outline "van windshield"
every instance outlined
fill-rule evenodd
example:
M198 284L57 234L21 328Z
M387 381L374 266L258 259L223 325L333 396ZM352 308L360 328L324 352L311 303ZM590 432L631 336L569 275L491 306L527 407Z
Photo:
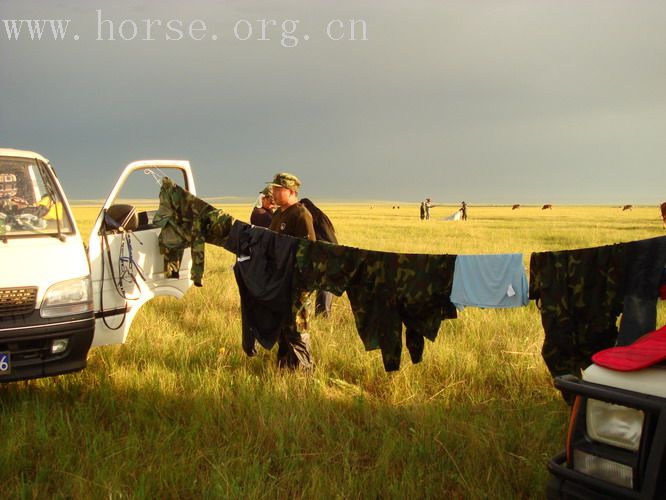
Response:
M73 233L73 227L59 191L49 169L43 164L34 159L10 157L0 157L0 238L23 236L69 234Z

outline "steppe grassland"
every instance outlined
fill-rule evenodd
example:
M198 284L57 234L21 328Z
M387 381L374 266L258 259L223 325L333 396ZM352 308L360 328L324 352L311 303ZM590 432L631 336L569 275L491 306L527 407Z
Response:
M158 299L145 306L136 318L126 345L92 349L87 369L76 374L0 387L2 402L0 429L5 443L0 454L2 487L9 497L134 498L176 497L317 498L543 498L547 477L545 461L562 447L568 411L552 383L539 352L543 338L539 314L533 303L524 308L508 310L465 309L456 320L443 322L436 343L427 342L423 362L414 366L405 354L400 372L385 374L379 352L364 353L346 297L337 298L331 318L316 320L311 331L317 367L313 376L281 372L275 368L275 353L262 351L252 359L241 351L239 299L231 268L234 258L223 249L207 246L204 287L190 290L183 300ZM335 224L341 244L384 251L465 254L522 252L527 265L530 252L586 247L663 235L657 207L644 207L626 213L615 207L557 207L544 212L538 207L469 207L469 221L444 222L457 206L435 206L431 221L419 221L417 205L366 204L321 204ZM75 208L82 234L88 235L98 208ZM250 217L247 205L219 206L244 221ZM666 323L666 309L660 304L659 324Z

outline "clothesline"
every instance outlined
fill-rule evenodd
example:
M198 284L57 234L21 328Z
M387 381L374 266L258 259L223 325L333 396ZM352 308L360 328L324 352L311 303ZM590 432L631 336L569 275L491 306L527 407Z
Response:
M222 246L239 256L236 266L263 268L262 282L282 290L282 294L268 294L260 287L253 292L252 301L268 308L277 307L279 322L290 316L294 304L284 300L285 294L295 297L294 290L326 290L338 295L347 292L358 331L366 350L381 349L385 370L390 371L399 369L402 346L402 331L405 324L406 346L414 363L422 360L424 337L434 342L442 320L457 318L456 307L520 307L528 304L529 299L536 300L540 309L545 336L542 354L551 374L575 373L589 364L591 355L620 341L629 342L656 328L656 303L666 263L666 237L580 249L531 253L529 266L530 280L525 275L522 254L455 255L415 254L373 251L318 241L296 239L241 222L184 190L165 178L160 193L160 205L154 222L162 228L159 241L168 277L178 273L183 249L192 247L192 280L201 287L204 267L204 242ZM244 350L251 353L256 339L267 348L272 347L270 331L253 325L251 310L243 313ZM280 268L275 266L275 248L280 245L290 248L295 264ZM239 239L229 245L229 234L235 231ZM619 335L616 322L620 313L622 317ZM297 240L285 246L285 238ZM239 282L239 291L246 284Z

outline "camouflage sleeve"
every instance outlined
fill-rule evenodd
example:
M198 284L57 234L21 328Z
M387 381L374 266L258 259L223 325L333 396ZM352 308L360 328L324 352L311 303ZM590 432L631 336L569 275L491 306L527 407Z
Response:
M234 218L230 215L221 210L215 210L209 214L208 226L205 237L205 242L215 245L224 247L226 243L234 223Z
M193 236L191 248L192 263L191 272L191 278L195 286L201 287L204 269L205 245L205 239L202 226L202 219L196 218L193 224Z
M159 207L153 219L153 223L162 228L158 237L158 243L160 252L164 257L164 265L165 277L170 278L179 278L179 271L183 253L183 250L187 244L187 239L182 229L179 225L178 204L182 198L179 194L176 186L170 178L166 177L163 180L159 195Z
M233 223L233 217L220 210L212 209L206 211L195 218L193 223L192 258L192 270L191 275L195 286L202 286L205 261L205 243L215 244L217 246L222 246L229 234Z

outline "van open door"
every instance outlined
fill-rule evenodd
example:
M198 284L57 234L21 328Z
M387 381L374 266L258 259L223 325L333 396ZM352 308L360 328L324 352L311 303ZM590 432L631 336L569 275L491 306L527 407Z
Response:
M183 254L179 278L165 278L163 257L160 253L158 243L160 228L153 224L153 218L159 205L159 194L162 178L167 177L190 192L196 194L193 176L189 162L172 160L149 160L133 162L126 167L106 201L93 227L89 240L88 253L90 262L96 323L93 346L124 343L132 322L140 307L155 296L169 296L181 298L192 284L190 279L191 257L189 248Z

